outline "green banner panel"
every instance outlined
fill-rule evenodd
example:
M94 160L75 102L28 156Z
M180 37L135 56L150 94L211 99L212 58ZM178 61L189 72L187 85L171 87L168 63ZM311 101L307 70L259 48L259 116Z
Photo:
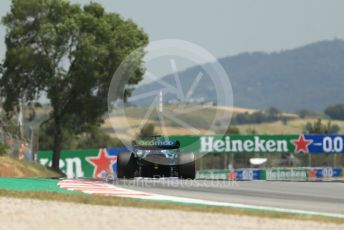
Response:
M117 156L119 152L127 151L126 148L118 147L120 148L106 148L96 149L74 150L62 150L60 158L60 169L65 173L68 178L90 177L99 178L103 178L114 174L117 170ZM38 154L38 162L43 165L47 166L51 166L52 156L52 151L40 151Z
M85 150L70 150L61 152L60 165L60 169L66 174L68 178L81 177L92 177L93 173L93 166L87 159L91 157L97 156L99 152L99 149L89 149ZM38 162L43 165L47 166L51 166L52 156L52 151L40 151L38 155Z
M171 136L170 139L175 140L179 140L181 144L182 151L190 151L198 153L207 153L212 152L221 153L225 152L240 153L286 153L295 151L295 146L291 141L298 139L300 135L231 135L229 136L216 135L212 136Z

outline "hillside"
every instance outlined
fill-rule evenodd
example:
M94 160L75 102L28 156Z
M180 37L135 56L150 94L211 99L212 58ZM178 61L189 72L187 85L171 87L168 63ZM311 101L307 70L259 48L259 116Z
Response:
M296 114L286 113L280 114L289 121L283 122L281 119L276 121L248 124L238 124L233 126L238 128L241 134L250 134L253 130L258 134L296 134L303 133L305 127L308 122L312 123L318 119L318 117L313 117L299 118ZM140 132L140 126L142 122L142 117L145 117L146 108L134 107L126 109L126 117L122 114L105 119L105 122L102 127L111 136L130 140ZM213 121L216 110L228 110L229 108L218 106L203 106L202 109L196 112L191 112L183 116L182 119L194 128L198 129L201 135L223 134L227 128L220 123L212 130L207 129ZM181 126L169 120L164 120L164 131L168 135L192 135L190 129ZM159 134L163 134L160 121L153 113L146 121L146 123L155 124L155 131ZM233 108L233 117L239 114L256 112L257 110L240 108ZM336 120L331 120L332 125L338 125L342 134L344 127L344 121ZM163 111L172 111L175 105L166 105ZM112 128L112 124L116 124L118 132L116 137ZM322 119L323 123L326 124L330 120ZM224 119L220 117L219 120Z
M294 49L272 53L263 53L259 52L251 53L245 53L234 56L223 58L219 60L222 64L230 77L234 94L234 106L247 108L264 109L274 106L282 111L293 112L303 109L307 109L317 111L321 111L328 106L337 103L342 103L344 99L343 89L344 85L344 40L332 40L319 42ZM213 83L205 77L203 81L200 81L198 86L193 93L193 98L206 98L207 101L212 102L216 101ZM189 89L197 75L201 70L206 77L206 74L199 65L179 73L181 84L184 90ZM160 88L159 83L155 82L149 84L140 86L135 90L134 95L138 95L144 92ZM175 85L175 81L173 75L168 75L162 79L171 84ZM165 101L172 99L171 95L166 95ZM144 103L150 103L149 99L141 102Z
M35 177L44 178L57 177L61 177L61 175L50 170L40 165L35 164L17 160L10 157L5 156L1 156L0 159L0 177Z
M258 124L247 124L239 125L235 126L241 131L239 132L244 134L253 129L259 134L299 134L304 132L305 125L309 122L312 123L317 120L314 118L298 118L296 119L289 120L287 124L285 124L281 121L270 122ZM333 125L337 125L340 129L340 133L343 133L344 129L344 121L336 120L331 120L331 124ZM324 119L322 121L325 125L330 120Z

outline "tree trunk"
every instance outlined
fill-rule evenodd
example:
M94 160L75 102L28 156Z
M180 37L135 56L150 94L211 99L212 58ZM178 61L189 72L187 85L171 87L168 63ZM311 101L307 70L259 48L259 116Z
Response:
M62 149L63 133L62 135L61 121L59 117L55 117L54 120L54 143L53 150L52 165L52 169L57 170L55 171L60 171L59 166L60 157L60 153Z

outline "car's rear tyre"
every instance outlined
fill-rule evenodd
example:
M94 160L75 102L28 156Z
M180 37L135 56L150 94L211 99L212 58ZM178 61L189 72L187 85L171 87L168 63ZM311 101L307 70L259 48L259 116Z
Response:
M117 163L117 177L120 178L128 178L126 179L134 178L135 167L134 156L131 152L122 152L118 154Z
M181 153L179 156L179 178L186 179L195 179L196 172L195 161L195 157L194 153Z

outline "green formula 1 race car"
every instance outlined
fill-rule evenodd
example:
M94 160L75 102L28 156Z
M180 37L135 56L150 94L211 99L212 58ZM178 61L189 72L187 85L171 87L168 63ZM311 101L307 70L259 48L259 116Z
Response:
M156 136L150 140L142 140L133 142L133 145L131 151L119 153L117 161L117 177L131 179L129 178L140 177L157 178L164 177L176 177L184 179L195 179L195 153L180 153L180 142L178 141L165 140Z

